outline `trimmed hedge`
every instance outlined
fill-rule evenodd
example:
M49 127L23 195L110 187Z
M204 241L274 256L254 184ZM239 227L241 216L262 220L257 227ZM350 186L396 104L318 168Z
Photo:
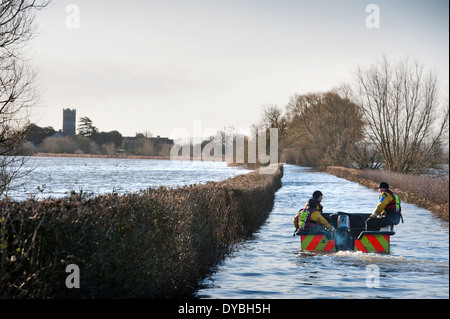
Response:
M283 169L281 164L274 175L265 175L254 172L220 182L211 182L200 186L193 185L175 189L160 188L127 195L108 194L95 197L74 193L62 199L37 201L32 199L20 202L16 202L5 199L0 202L1 218L0 249L1 253L0 278L0 298L179 298L193 296L198 286L214 265L222 259L238 241L250 235L262 225L273 207L275 192L280 188ZM65 282L68 275L65 270L68 264L76 264L80 270L80 289L67 289Z

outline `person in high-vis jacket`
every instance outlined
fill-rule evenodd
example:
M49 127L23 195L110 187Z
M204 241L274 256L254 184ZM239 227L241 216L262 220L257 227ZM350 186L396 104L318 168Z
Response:
M379 202L375 210L370 217L366 222L366 229L370 231L378 231L382 228L387 226L399 224L401 218L402 220L401 209L401 202L397 194L393 193L389 188L389 185L385 182L380 182L378 190L380 193Z
M316 199L318 203L318 209L322 215L323 212L323 206L321 204L323 197L323 195L321 191L318 190L313 193L312 198ZM308 204L309 203L305 204L308 205Z
M294 225L297 229L310 231L317 230L321 230L323 226L323 228L328 231L335 231L334 227L323 217L319 209L319 204L316 198L311 198L304 209L301 209L294 219Z

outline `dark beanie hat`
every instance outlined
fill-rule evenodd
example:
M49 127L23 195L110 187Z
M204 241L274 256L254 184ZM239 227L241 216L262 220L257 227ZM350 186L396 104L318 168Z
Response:
M383 188L388 189L389 187L389 186L386 182L382 182L380 183L378 188Z
M315 191L313 194L313 198L316 199L317 199L321 196L323 196L323 195L321 191Z
M311 198L310 200L309 198L308 204L309 208L316 208L318 206L318 202L315 198Z

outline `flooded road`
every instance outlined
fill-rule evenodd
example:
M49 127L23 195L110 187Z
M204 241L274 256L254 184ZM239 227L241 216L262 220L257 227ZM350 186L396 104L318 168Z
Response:
M391 237L391 255L366 254L357 252L324 253L300 251L300 237L293 237L293 217L311 196L315 190L321 190L324 195L322 203L325 212L372 213L378 202L378 192L335 176L292 165L285 165L282 188L276 193L274 209L261 229L249 240L242 243L235 252L216 268L216 272L204 281L204 288L197 293L200 298L240 298L244 299L259 298L449 298L449 229L447 224L435 218L430 211L403 202L402 209L405 222L395 227L396 234ZM186 162L131 159L61 158L33 158L26 164L35 167L26 180L10 194L13 198L24 199L31 196L42 197L59 197L67 195L71 190L89 192L96 194L111 192L129 193L150 187L166 186L175 187L191 184L223 180L249 171L230 167L221 162Z
M292 236L294 229L292 222L294 215L305 203L315 190L321 190L324 195L323 204L325 212L372 213L377 204L379 193L355 183L327 174L296 166L286 165L282 188L277 192L273 211L264 226L249 240L241 244L234 253L218 266L215 273L204 281L204 288L197 293L200 298L395 298L449 298L449 225L437 219L429 211L403 202L402 210L405 222L395 227L396 234L391 237L391 255L368 254L359 252L348 252L328 253L300 251L300 238Z

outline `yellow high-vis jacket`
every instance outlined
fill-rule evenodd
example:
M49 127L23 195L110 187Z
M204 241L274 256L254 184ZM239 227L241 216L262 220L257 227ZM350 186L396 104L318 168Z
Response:
M333 226L328 223L328 222L317 209L311 213L310 220L318 223L327 230L330 231L333 229Z
M317 210L317 209L313 211L310 216L310 221L313 221L319 224L327 230L332 230L333 228L334 227L330 224L328 222L322 215L319 210ZM295 217L293 222L295 227L295 228L299 228L299 218L300 211Z
M386 206L394 200L395 202L395 200L388 192L384 192L380 195L379 200L379 202L374 212L371 217L374 218L375 218L385 211Z

